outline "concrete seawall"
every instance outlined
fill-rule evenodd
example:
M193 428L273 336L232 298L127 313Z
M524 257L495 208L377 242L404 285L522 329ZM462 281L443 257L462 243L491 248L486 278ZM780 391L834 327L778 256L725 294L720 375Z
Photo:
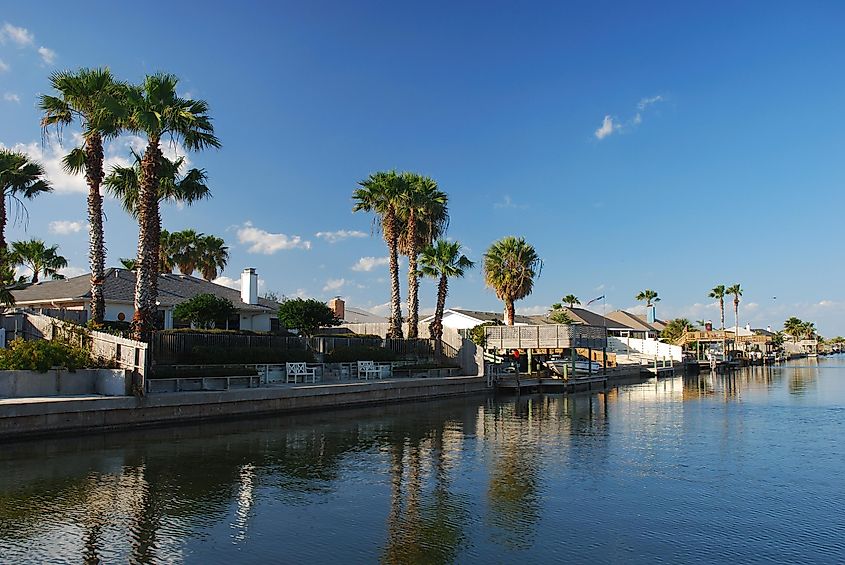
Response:
M348 383L257 388L236 390L153 394L142 398L128 397L74 397L27 399L11 399L0 401L0 440L12 440L35 435L43 435L74 431L102 431L130 427L157 425L180 422L298 411L323 409L379 403L426 399L449 396L485 393L489 391L484 377L448 377L435 379L407 379L360 383L356 382Z

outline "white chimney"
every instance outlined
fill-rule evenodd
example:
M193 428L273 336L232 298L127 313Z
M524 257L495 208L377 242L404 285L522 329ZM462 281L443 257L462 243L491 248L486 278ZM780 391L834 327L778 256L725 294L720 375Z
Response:
M751 327L750 323L747 323L745 328L747 331L751 331Z
M241 277L241 298L244 303L251 304L258 304L258 276L254 268L248 268L243 270Z

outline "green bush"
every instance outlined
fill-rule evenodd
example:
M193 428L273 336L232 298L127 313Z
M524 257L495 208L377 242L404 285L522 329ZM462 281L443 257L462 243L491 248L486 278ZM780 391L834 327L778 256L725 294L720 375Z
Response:
M351 347L339 347L326 355L324 360L328 363L344 363L362 361L371 361L382 362L395 361L398 357L396 353L391 350L378 347L362 346L353 346Z
M89 367L94 364L88 351L59 341L39 340L25 341L19 338L12 341L7 349L0 349L0 370L31 370L41 372L45 372L54 367L63 367L72 371L79 368Z
M174 318L191 323L196 327L207 328L212 328L217 324L225 325L225 321L234 315L236 311L231 301L225 298L208 293L194 295L191 299L176 305L173 312Z

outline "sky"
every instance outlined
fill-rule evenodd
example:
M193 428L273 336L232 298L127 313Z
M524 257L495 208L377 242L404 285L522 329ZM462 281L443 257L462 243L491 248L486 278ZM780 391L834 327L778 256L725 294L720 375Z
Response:
M182 95L208 100L222 149L188 154L189 165L206 169L214 198L187 208L164 207L163 227L171 231L190 228L225 238L231 257L221 282L235 285L242 268L256 267L264 291L326 299L339 294L350 304L386 315L389 296L385 246L367 214L352 213L351 191L372 172L390 169L415 171L433 177L450 197L450 237L460 241L477 264L490 243L506 235L524 236L545 262L532 295L516 304L522 313L542 313L568 293L584 302L605 295L591 310L637 309L636 293L648 287L659 292L658 317L719 320L718 306L706 296L715 284L742 284L739 324L778 328L789 315L814 321L824 336L845 335L845 267L841 255L845 173L845 73L845 5L840 2L636 2L238 2L149 2L139 11L118 2L82 2L86 7L46 16L42 3L1 1L0 24L0 145L22 149L45 164L56 191L27 204L29 217L8 228L9 241L38 237L59 245L72 275L87 272L86 201L84 179L63 174L58 161L72 147L79 128L66 128L63 142L42 138L36 97L49 91L50 72L107 65L121 79L137 82L156 70L177 74ZM136 253L137 225L109 198L105 228L109 266ZM502 307L477 268L451 284L448 306L499 311ZM129 147L142 147L143 139L127 136L106 147L108 165L129 163ZM435 285L426 280L420 291L424 311L433 310ZM728 325L735 323L731 303L726 316Z

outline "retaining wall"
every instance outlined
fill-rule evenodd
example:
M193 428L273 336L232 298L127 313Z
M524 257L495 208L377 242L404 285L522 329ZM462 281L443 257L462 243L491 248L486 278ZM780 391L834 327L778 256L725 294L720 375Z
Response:
M129 397L77 399L59 399L37 402L0 402L0 440L9 440L34 435L42 435L74 431L100 431L137 426L145 426L196 420L215 419L283 412L328 409L349 406L423 399L459 395L489 392L484 377L448 377L436 379L413 379L376 382L245 389L224 391L186 392L162 394L151 394L143 398Z
M8 370L0 371L0 398L16 398L98 394L108 396L121 396L128 393L127 384L127 378L124 369L81 369L71 372L64 369L55 369L44 373L22 370Z

